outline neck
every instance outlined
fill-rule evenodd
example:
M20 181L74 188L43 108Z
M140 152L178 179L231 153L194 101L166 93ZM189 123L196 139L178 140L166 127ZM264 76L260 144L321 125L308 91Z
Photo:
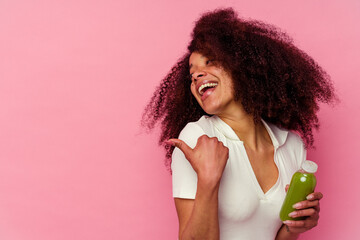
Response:
M272 145L271 139L267 131L262 122L255 124L253 116L250 115L245 112L242 107L234 111L230 111L227 113L219 114L218 117L230 126L238 136L240 140L244 142L245 147L254 150L260 150L264 147L268 146L269 142Z

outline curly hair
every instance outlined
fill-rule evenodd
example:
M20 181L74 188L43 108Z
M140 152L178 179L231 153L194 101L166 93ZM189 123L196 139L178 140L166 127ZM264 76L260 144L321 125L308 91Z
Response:
M189 58L192 52L197 52L217 61L231 76L234 84L235 100L240 101L246 112L252 115L256 123L263 119L279 127L298 132L304 141L307 147L312 147L314 142L313 129L319 129L319 121L317 115L320 102L329 103L335 99L334 89L329 76L311 57L294 45L292 39L276 27L259 21L240 19L232 8L227 8L205 13L196 23L192 33L192 39L188 46L188 51L175 65L162 81L145 109L141 124L151 130L157 123L161 121L161 135L158 143L166 148L166 166L170 166L173 148L163 143L170 138L176 138L187 123L198 120L202 115L208 115L200 106L190 91Z

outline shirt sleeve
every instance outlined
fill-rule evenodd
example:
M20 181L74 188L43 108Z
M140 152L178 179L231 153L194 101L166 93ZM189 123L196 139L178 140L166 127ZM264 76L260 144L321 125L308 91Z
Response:
M172 155L172 161L171 165L172 173L173 197L176 198L195 199L197 188L197 175L189 162L185 157L183 153L179 148L175 148ZM179 139L183 140L189 147L194 148L196 145L199 137L205 134L203 129L195 123L188 123L185 127L181 132L179 136Z

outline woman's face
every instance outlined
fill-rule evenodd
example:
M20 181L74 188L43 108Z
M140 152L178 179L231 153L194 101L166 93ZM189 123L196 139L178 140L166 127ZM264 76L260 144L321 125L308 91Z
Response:
M191 91L194 96L204 111L209 114L218 116L231 110L233 106L240 104L235 102L234 97L233 81L230 75L222 67L215 64L214 59L209 59L205 56L197 52L193 52L190 56L189 63L191 79Z

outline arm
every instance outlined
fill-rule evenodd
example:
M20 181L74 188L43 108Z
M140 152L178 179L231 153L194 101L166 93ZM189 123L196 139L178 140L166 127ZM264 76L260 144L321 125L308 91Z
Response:
M179 219L179 239L212 239L216 240L219 239L218 207L218 186L210 186L205 183L198 181L198 188L196 195L195 200L175 198L175 204Z
M178 139L173 139L169 140L169 143L174 145L182 151L196 173L198 179L196 196L194 200L175 198L175 203L179 219L179 237L181 240L186 239L219 239L218 206L218 193L220 182L228 157L228 149L220 142L215 138L210 138L204 135L198 139L197 144L193 150L184 142Z

